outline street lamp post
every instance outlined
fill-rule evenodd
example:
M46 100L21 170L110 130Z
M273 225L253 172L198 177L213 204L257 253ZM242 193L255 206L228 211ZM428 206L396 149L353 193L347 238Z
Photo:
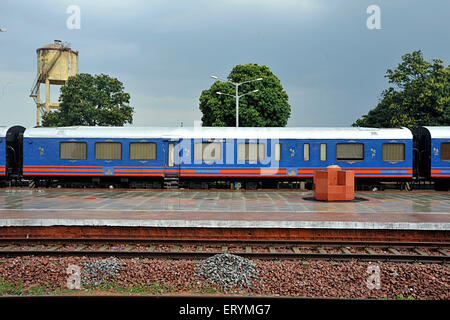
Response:
M216 94L221 95L225 95L233 97L235 97L236 101L236 127L239 127L239 98L246 95L260 91L258 90L254 90L244 94L240 95L238 95L238 89L240 85L251 82L264 80L262 79L264 78L260 78L243 82L239 83L231 82L233 81L223 80L221 79L216 76L211 76L211 78L216 79L223 82L227 82L232 84L235 85L235 95L228 94L220 92L216 92Z

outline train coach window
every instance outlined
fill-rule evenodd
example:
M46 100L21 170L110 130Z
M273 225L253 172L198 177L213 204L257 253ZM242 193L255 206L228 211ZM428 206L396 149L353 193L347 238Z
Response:
M95 159L98 160L121 160L122 158L122 145L121 143L113 142L98 142L96 143L95 144Z
M308 143L304 143L303 146L303 160L305 161L309 161L310 159L310 144Z
M217 161L221 160L221 143L218 143L214 142L212 143L195 143L194 146L194 160L199 161Z
M322 161L326 161L327 159L327 144L325 143L321 143L320 146L320 160Z
M276 161L280 161L281 159L281 144L279 143L275 143L274 146L274 160Z
M85 142L61 142L60 145L60 159L63 160L86 160L87 158L87 143Z
M450 160L450 143L441 143L441 160Z
M156 160L157 156L157 150L156 143L148 142L134 142L130 143L130 160Z
M237 157L238 161L264 161L265 159L265 144L261 143L238 143L237 153Z
M364 158L364 145L361 143L337 143L336 146L336 160L363 160Z
M382 146L382 157L383 161L404 161L405 159L405 144L401 143L384 143Z

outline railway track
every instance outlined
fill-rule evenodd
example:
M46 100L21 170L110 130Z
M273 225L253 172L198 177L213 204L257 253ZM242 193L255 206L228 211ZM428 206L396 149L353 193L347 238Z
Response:
M53 256L57 257L74 256L99 257L103 258L110 257L131 258L135 257L163 259L188 259L195 260L204 259L219 253L230 253L253 259L284 260L288 259L346 261L355 259L362 261L417 262L450 264L450 243L428 243L356 242L269 241L256 241L180 240L151 240L91 239L70 239L66 240L54 239L0 239L0 257L35 256Z

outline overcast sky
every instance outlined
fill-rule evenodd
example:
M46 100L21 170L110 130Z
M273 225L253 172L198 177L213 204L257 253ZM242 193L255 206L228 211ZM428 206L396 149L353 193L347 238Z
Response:
M0 0L0 27L8 30L0 34L0 125L15 125L34 126L36 119L35 105L29 95L36 73L36 49L57 39L69 42L73 50L79 51L79 72L95 74L104 73L117 78L124 83L126 92L131 93L131 104L135 109L134 126L179 126L181 121L188 127L201 118L198 102L202 90L209 88L213 82L210 74L225 78L236 64L254 63L267 65L280 80L289 97L292 112L287 126L348 126L376 105L383 89L389 86L384 76L387 68L395 68L403 54L421 49L427 60L438 58L450 65L450 0L415 1L409 0L372 1L270 0L196 0L126 1L120 0L94 1L60 0L34 1ZM66 9L71 5L79 6L81 12L80 29L68 29ZM366 12L369 5L377 5L380 9L381 29L368 29L366 20L373 15ZM52 102L56 102L59 89L54 91Z

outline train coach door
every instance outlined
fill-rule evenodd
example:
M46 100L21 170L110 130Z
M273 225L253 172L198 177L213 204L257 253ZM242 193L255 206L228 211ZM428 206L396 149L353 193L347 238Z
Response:
M6 174L11 178L18 178L22 174L23 158L23 135L25 128L21 126L14 126L9 128L6 135Z
M166 166L165 165L164 184L164 188L169 189L175 188L179 188L179 160L176 156L176 148L174 140L169 140L167 146L167 154L165 158Z
M169 143L168 146L168 166L170 167L174 167L175 159L175 147L174 143Z
M175 176L179 176L179 156L177 156L176 152L177 148L176 145L177 141L169 140L167 146L167 153L165 161L166 161L166 165L165 176L170 176L174 177Z

